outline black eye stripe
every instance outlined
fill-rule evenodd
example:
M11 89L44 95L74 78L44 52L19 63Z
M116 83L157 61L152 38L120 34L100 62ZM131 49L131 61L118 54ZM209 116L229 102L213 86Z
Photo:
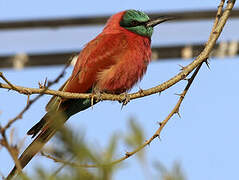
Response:
M132 26L138 26L139 22L135 20L134 19L131 23Z
M144 25L148 22L141 22L134 20L128 25L124 27L134 27L142 25Z

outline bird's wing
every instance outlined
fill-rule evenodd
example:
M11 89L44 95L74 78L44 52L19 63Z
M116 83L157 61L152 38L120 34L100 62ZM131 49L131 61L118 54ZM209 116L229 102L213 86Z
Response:
M125 34L121 33L110 33L106 34L101 34L87 44L80 54L76 63L72 74L70 78L61 86L60 91L80 93L85 93L89 91L93 87L97 80L97 74L104 69L108 68L116 63L120 60L120 56L124 53L124 49L126 49L128 44ZM53 96L48 103L46 107L46 111L52 110L56 110L60 105L62 101L62 98L55 96Z
M65 88L65 91L70 92L84 93L90 90L94 86L97 81L97 77L98 73L110 67L118 62L121 58L128 46L126 34L122 33L112 33L110 34L102 34L98 36L86 45L86 46L82 51L79 56L72 75L70 79Z

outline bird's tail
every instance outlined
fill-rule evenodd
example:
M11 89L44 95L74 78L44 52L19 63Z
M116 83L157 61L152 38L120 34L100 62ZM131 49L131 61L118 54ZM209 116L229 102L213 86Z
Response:
M61 104L61 109L57 111L50 111L35 125L27 132L28 135L32 135L32 137L38 136L33 140L33 141L25 150L18 159L22 169L26 166L29 162L42 148L50 139L62 126L69 117L92 106L93 104L96 104L95 100L92 104L92 103L90 99L71 99ZM10 180L11 179L17 174L17 171L16 164L10 173L7 177L6 180Z
M22 169L26 166L29 162L42 148L56 132L56 131L60 128L55 125L52 125L44 127L42 123L47 121L46 118L48 118L48 113L34 126L35 128L30 129L35 133L31 134L33 135L33 137L41 130L41 132L40 133L34 140L25 150L21 155L18 160ZM6 179L7 180L8 180L12 179L15 174L17 173L17 169L16 164ZM31 132L30 130L28 133ZM43 127L42 131L41 129ZM62 124L64 123L59 123Z

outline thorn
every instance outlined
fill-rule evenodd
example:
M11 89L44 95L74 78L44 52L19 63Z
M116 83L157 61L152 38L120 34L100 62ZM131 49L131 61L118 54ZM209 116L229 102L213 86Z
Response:
M162 122L158 122L159 126L162 126Z
M158 139L161 141L162 141L161 137L159 136L161 135L158 135Z
M130 153L128 152L126 152L125 155L126 157L130 157Z
M185 69L185 67L179 64L177 65L181 67L180 71L181 69L181 71Z
M41 84L42 83L38 81L38 85L40 89L43 89L43 85Z
M184 95L182 93L180 94L175 93L174 95L180 96L180 97L184 98Z
M189 78L185 78L182 80L188 81L191 79Z
M175 112L179 117L181 120L181 116L179 112L177 112L179 111Z
M123 104L125 103L122 103L121 107L121 111L125 105Z
M47 77L46 77L43 85L45 89L46 86L47 88Z
M123 97L122 101L119 101L121 104L122 102L121 111L124 105L125 106L129 101L130 103L130 98L128 94L125 92L126 93L122 93Z
M157 93L160 95L158 96L161 96L161 92Z
M21 119L23 118L22 115L19 115L18 118Z
M40 89L46 88L47 86L47 76L44 81L44 83L42 83L38 81L38 85Z
M27 98L27 105L29 105L30 95L28 93Z
M210 65L208 61L209 60L205 60L205 62L209 70L211 70Z
M187 73L182 71L181 77L183 78L181 79L185 79L186 78L188 74Z
M218 14L215 16L219 19L222 17L220 16L222 15ZM220 7L219 5L218 8Z
M139 87L139 89L138 93L142 95L144 95L144 90Z

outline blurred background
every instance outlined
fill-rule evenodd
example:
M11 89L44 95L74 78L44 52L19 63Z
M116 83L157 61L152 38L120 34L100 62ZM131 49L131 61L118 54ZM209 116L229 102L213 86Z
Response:
M180 71L180 65L188 65L202 49L209 36L219 1L184 0L160 1L125 0L117 1L81 1L71 0L67 1L47 0L36 1L24 0L19 1L9 0L0 0L0 71L14 84L29 87L38 87L38 82L44 82L45 78L52 81L61 72L65 62L72 54L80 52L84 45L102 31L104 24L109 16L117 12L128 9L135 9L144 11L151 17L156 17L160 15L175 15L183 17L179 20L164 23L156 27L152 39L153 61L149 66L144 78L131 92L149 88L157 85L167 80ZM163 130L161 140L155 139L151 145L144 150L146 158L143 167L135 157L128 158L112 178L116 180L125 179L158 179L158 163L169 171L179 164L181 170L185 178L197 180L206 179L235 179L239 177L238 173L239 149L238 141L239 133L238 128L239 124L238 117L239 84L238 71L239 9L236 3L231 18L227 23L209 60L210 70L204 64L188 93L180 109L181 119L175 115ZM82 135L90 146L103 150L108 144L110 137L115 134L122 140L129 130L129 119L135 119L144 132L145 140L151 137L158 127L157 123L164 119L176 103L178 98L174 93L181 93L187 82L181 82L159 95L157 94L132 101L121 110L121 105L117 102L104 101L89 109L72 117L66 125ZM14 134L13 143L17 144L24 139L24 144L21 150L31 142L31 138L26 136L26 131L36 123L45 113L44 107L51 96L44 96L32 106L22 119L14 124ZM3 125L18 114L26 104L27 97L12 91L0 89L0 124ZM47 172L55 171L60 165L37 155L25 169L26 174L33 174L35 167L43 166ZM0 148L0 173L6 176L14 164L6 149ZM115 158L120 157L132 149L119 139ZM70 75L73 67L69 67L65 76L55 85L51 89L57 89ZM48 146L54 146L56 139L49 141Z

